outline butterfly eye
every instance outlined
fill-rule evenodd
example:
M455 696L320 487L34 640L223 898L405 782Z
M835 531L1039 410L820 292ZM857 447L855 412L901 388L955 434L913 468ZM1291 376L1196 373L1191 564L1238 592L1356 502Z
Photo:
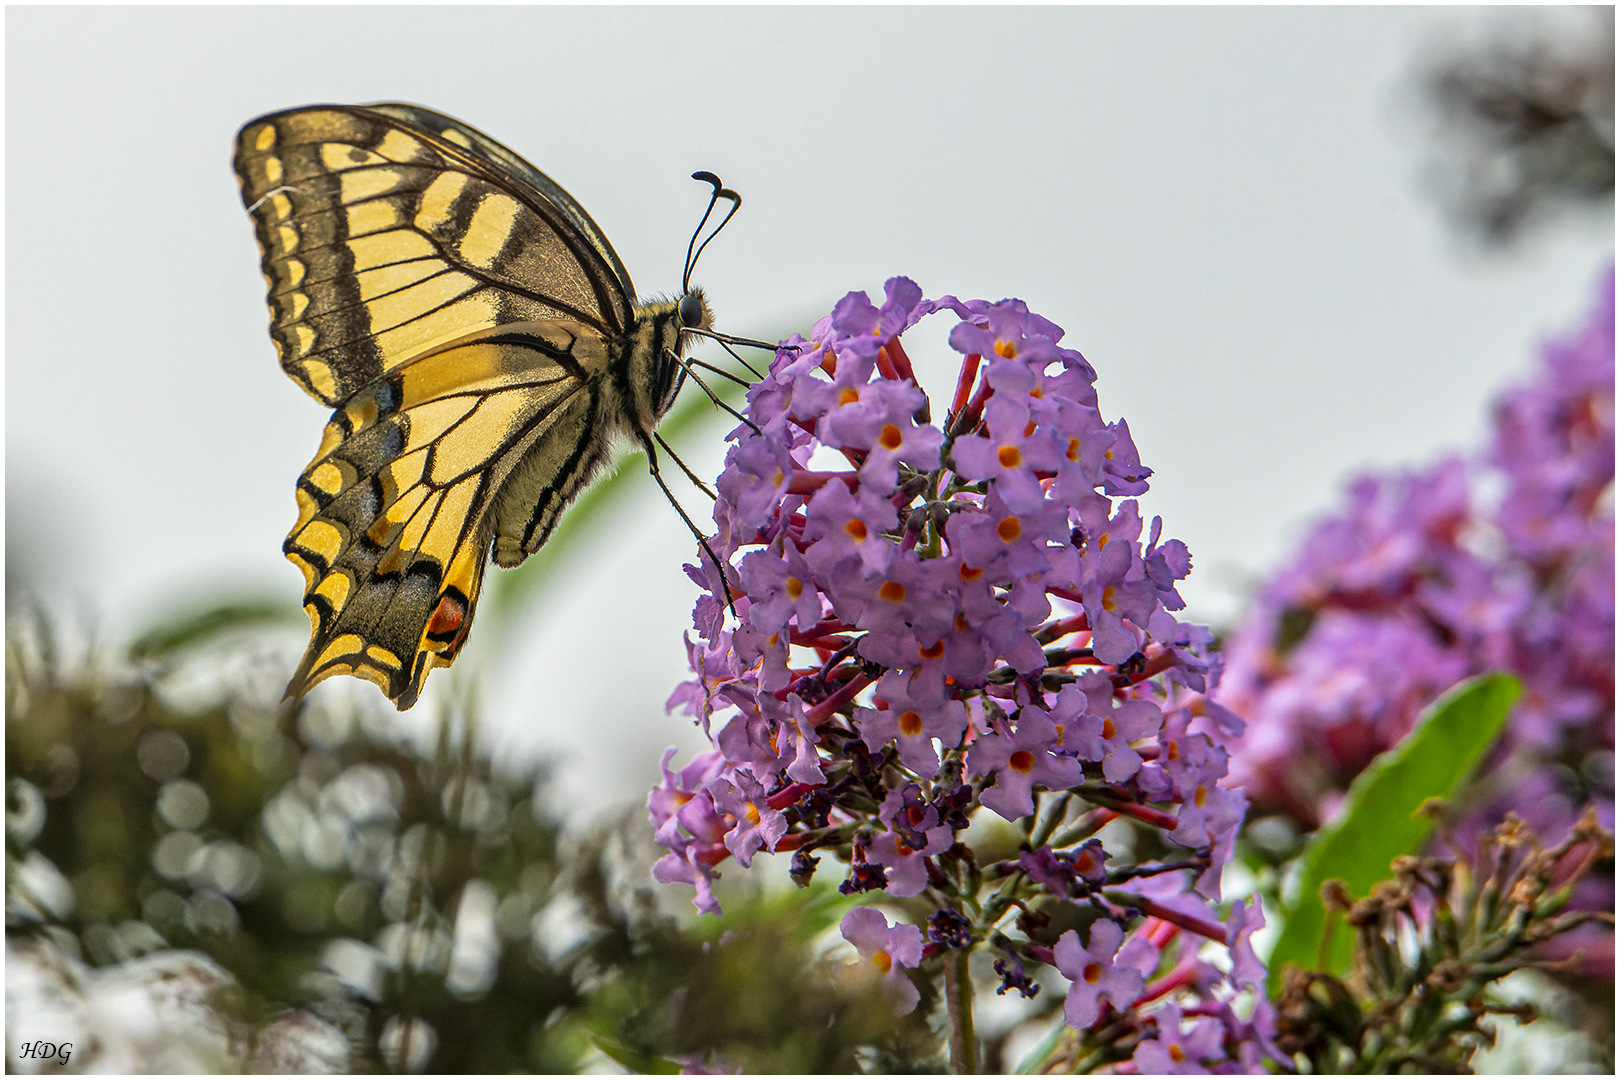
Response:
M696 295L689 293L682 297L679 303L679 312L683 325L687 327L697 327L701 325L703 317L702 303Z

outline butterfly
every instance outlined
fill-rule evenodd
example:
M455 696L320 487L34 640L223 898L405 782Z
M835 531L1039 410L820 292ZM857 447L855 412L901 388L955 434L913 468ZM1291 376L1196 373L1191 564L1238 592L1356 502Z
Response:
M625 440L645 448L653 475L675 503L658 472L655 429L692 371L685 354L698 336L771 349L775 346L717 334L703 292L689 286L703 223L692 237L680 299L638 303L627 271L594 220L559 185L506 147L453 118L423 107L392 104L307 106L269 114L245 124L236 137L234 168L260 244L274 341L283 371L333 412L316 455L297 483L298 518L284 544L285 555L304 573L311 642L287 689L291 699L334 674L371 680L403 711L417 702L429 670L452 663L467 639L487 562L513 568L544 545L565 508L609 464L615 443ZM716 234L741 203L713 174L697 173L715 187L703 222L721 198L733 203Z

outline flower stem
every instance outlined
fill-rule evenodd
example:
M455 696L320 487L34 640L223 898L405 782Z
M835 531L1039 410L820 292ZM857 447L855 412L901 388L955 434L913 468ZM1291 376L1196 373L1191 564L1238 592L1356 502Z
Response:
M973 1074L978 1072L978 1047L973 1025L973 986L969 971L970 949L958 949L948 953L945 960L945 995L949 1029L950 1070L957 1074Z

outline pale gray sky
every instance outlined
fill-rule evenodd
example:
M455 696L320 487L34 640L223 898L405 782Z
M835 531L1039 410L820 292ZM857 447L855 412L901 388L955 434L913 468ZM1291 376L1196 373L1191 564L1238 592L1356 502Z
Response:
M208 589L298 596L302 580L278 549L295 515L292 484L316 445L325 414L276 368L252 235L228 165L233 131L259 113L315 101L411 100L460 117L511 146L567 187L604 227L643 294L673 291L703 192L687 175L710 168L745 195L745 209L706 254L700 276L726 330L772 337L803 326L845 292L907 273L931 296L1019 297L1063 327L1097 367L1104 414L1127 418L1155 481L1144 506L1193 549L1196 568L1187 594L1195 613L1216 621L1234 612L1245 580L1274 563L1356 469L1412 464L1482 440L1489 398L1529 369L1536 341L1573 322L1613 246L1611 231L1562 229L1506 260L1480 261L1456 244L1421 191L1422 127L1412 116L1411 66L1430 46L1513 13L1455 8L242 8L10 8L6 11L6 424L8 537L28 536L53 596L82 598L118 633ZM697 745L685 719L662 716L661 704L685 669L680 642L695 591L678 569L691 541L649 481L610 541L499 644L472 639L483 665L491 727L503 748L564 753L565 790L588 808L646 790L662 744ZM949 394L943 363L927 366L926 331L911 348L934 395Z

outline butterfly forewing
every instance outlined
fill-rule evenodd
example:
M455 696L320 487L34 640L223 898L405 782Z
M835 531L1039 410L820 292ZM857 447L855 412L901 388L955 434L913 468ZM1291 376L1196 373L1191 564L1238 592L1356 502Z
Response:
M394 106L314 106L270 115L247 124L237 136L236 171L262 247L274 339L287 374L336 411L298 488L299 518L284 547L304 575L313 639L288 692L294 696L332 674L351 674L374 681L402 709L416 702L429 669L451 663L466 637L492 546L501 565L514 565L542 544L562 510L605 463L612 435L625 429L629 406L609 365L647 348L624 268L590 217L550 179L493 140L428 109Z
M393 117L364 108L333 106L288 111L249 123L238 136L236 168L261 244L272 312L271 331L287 373L328 406L339 404L384 373L460 338L507 323L557 319L579 320L610 336L623 332L632 311L626 283L602 254L606 240L581 234L571 215L552 205L544 194L496 168L493 151L477 154ZM517 158L481 135L478 139Z
M515 180L543 196L548 207L564 215L579 234L584 236L617 278L619 296L625 302L633 301L635 293L630 276L603 233L583 207L552 179L503 145L474 128L445 115L420 106L396 103L374 104L368 108L435 133L484 161L499 173ZM620 312L621 326L628 312ZM614 304L614 299L604 299L605 304Z

